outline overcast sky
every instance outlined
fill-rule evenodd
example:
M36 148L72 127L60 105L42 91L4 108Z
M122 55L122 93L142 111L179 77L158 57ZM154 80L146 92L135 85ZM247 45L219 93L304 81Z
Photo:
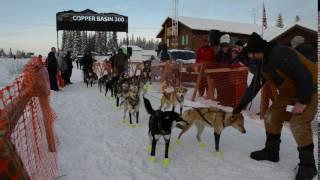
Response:
M81 11L88 8L98 12L113 12L125 15L129 17L129 34L133 34L136 36L142 36L148 38L154 38L161 28L161 25L167 16L172 14L172 0L1 0L0 13L0 48L5 48L6 52L11 47L13 50L20 49L46 55L51 46L56 46L55 16L57 12L61 11L70 10ZM262 0L180 0L179 5L179 15L243 22L254 23L254 14L256 14L256 22L261 25L262 7ZM283 16L284 22L287 26L293 23L296 15L300 16L301 22L315 26L317 25L317 2L314 0L264 0L267 15L268 25L275 25L277 17L280 12Z

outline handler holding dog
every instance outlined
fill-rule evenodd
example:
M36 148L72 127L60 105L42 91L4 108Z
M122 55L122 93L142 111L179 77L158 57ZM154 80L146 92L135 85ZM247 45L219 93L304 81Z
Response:
M299 157L300 161L295 180L312 180L317 174L314 156L314 147L311 123L315 116L317 111L317 84L316 65L296 51L285 46L269 43L261 38L258 34L254 33L250 37L247 46L248 56L258 67L254 77L246 93L242 98L238 107L234 109L234 113L238 113L248 105L256 95L265 82L267 81L275 85L278 89L279 93L272 105L268 110L265 117L265 126L267 138L266 139L265 148L259 151L252 152L250 157L255 160L266 160L278 163L279 159L280 141L281 131L284 121L289 121L291 130L298 147Z

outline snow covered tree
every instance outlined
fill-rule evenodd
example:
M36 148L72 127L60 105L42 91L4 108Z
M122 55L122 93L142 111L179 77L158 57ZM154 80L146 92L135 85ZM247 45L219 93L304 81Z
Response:
M119 47L118 43L117 34L116 32L112 32L110 36L110 38L108 44L108 48L111 49L117 50Z
M283 18L281 14L279 14L277 20L277 22L276 27L283 28L284 26L283 22Z
M26 58L26 52L22 50L21 52L21 56L22 58Z
M72 31L64 31L66 32L65 34L65 38L64 49L62 50L67 51L73 51L73 46L74 32Z
M95 50L95 46L96 42L95 44L96 37L96 34L90 34L88 37L88 44L87 48L91 51L97 51Z
M22 58L22 54L20 50L17 50L16 53L16 58L20 58L18 59Z
M102 45L103 47L102 42L102 33L100 32L96 32L95 43L95 50L99 55L102 54Z
M132 34L131 37L130 41L129 39L129 44L132 45L136 45L135 39L134 38L134 34Z
M295 18L295 23L300 22L300 18L297 14Z
M76 31L72 34L74 34L73 43L73 56L77 56L81 54L82 54L81 51L81 47L82 43L81 40L81 36L80 31Z
M67 32L65 31L63 31L62 38L62 43L61 48L62 46L62 51L66 51L66 46L67 36Z
M101 55L106 55L108 50L107 45L107 33L105 32L101 32Z
M6 57L6 53L5 53L4 49L0 49L0 57Z
M81 53L79 54L83 54L86 49L88 46L88 36L86 31L83 31L81 34L82 41L80 42L82 42L81 49Z
M120 39L120 44L118 45L122 46L126 46L127 44L127 40L124 36L121 41Z
M11 48L9 49L8 58L12 58L13 56L12 49Z

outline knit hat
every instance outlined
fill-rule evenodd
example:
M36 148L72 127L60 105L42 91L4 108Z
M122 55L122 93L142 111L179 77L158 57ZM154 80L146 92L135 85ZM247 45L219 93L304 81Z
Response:
M229 34L225 34L221 36L220 39L220 43L223 44L223 43L230 44L231 40L230 39L230 35Z
M254 33L251 34L248 41L247 46L247 52L250 53L264 52L266 47L267 47L268 43L268 42L262 39L258 34L254 32Z
M305 40L304 37L300 36L295 36L291 41L291 45L294 49L295 48L300 45L304 43Z

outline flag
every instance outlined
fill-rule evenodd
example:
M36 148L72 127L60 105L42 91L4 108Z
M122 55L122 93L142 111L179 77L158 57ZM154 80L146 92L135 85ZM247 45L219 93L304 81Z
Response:
M267 20L265 6L263 2L263 10L262 21L262 25L265 30L267 27Z

